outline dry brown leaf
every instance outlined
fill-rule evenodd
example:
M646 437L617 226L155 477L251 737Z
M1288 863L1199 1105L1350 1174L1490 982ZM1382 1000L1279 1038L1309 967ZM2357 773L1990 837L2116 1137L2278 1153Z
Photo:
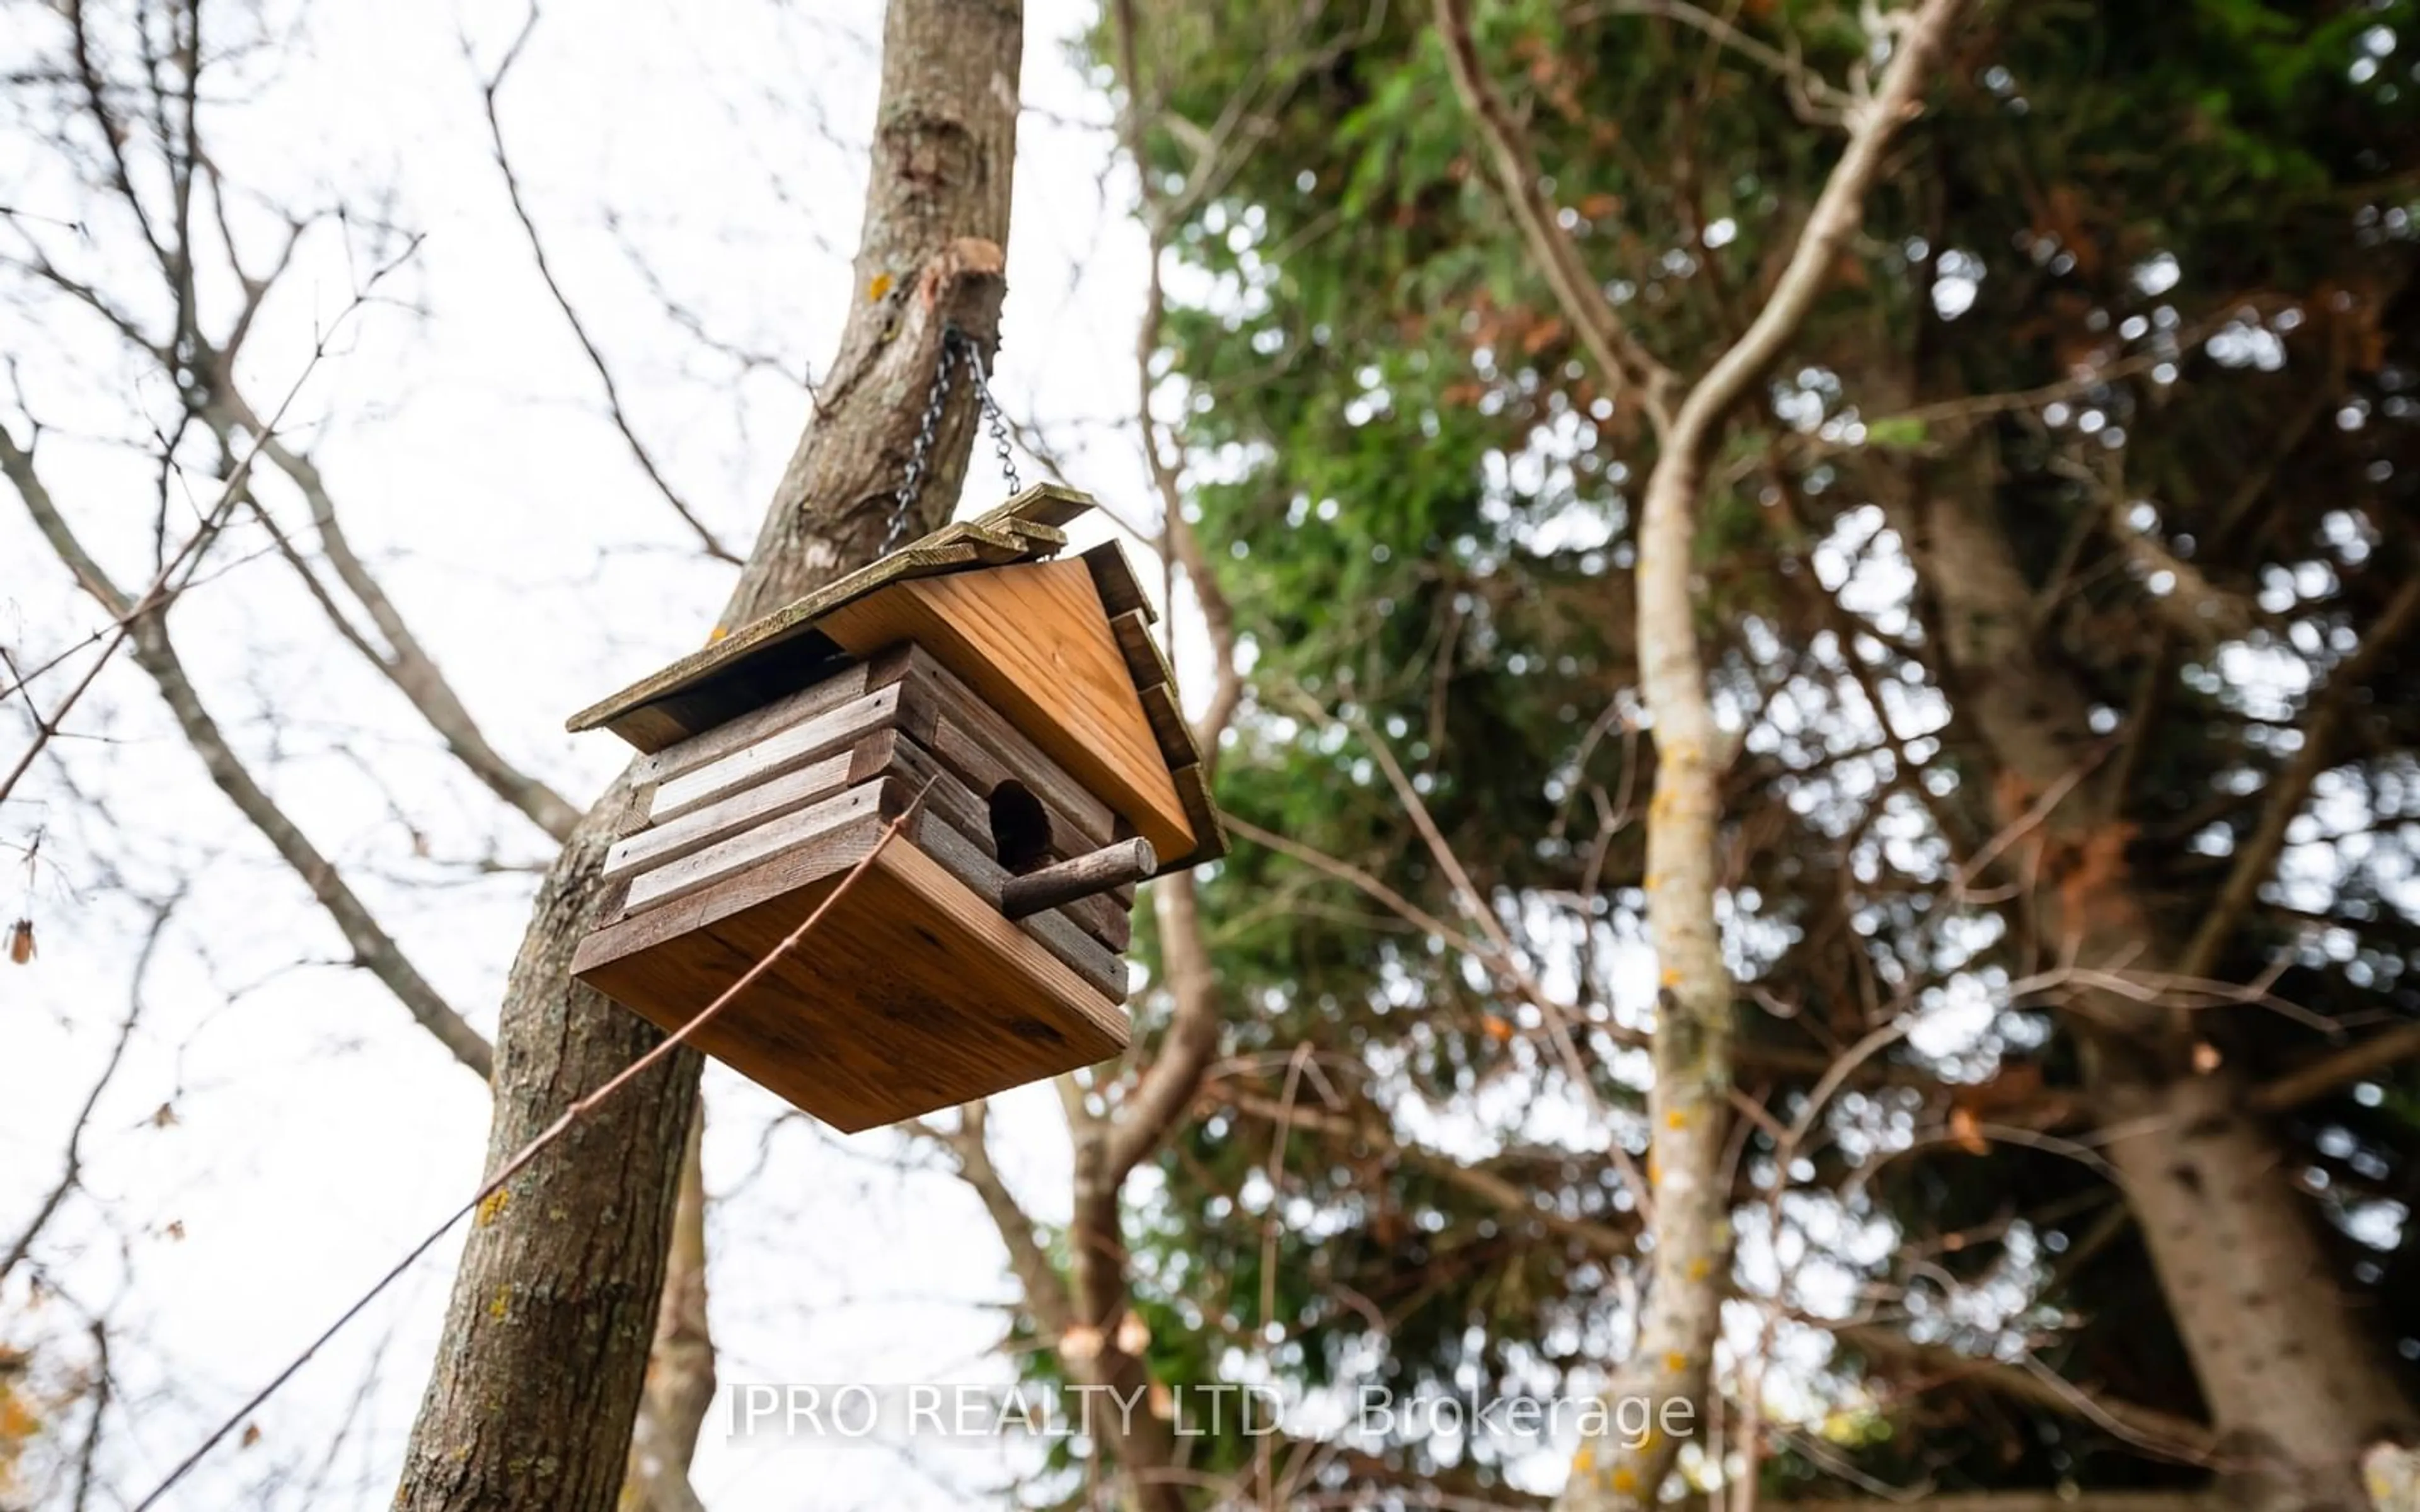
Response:
M1116 1335L1116 1345L1123 1353L1139 1357L1148 1347L1151 1341L1151 1334L1146 1322L1138 1312L1129 1309L1120 1321Z
M1990 1145L1980 1131L1977 1118L1971 1110L1962 1106L1952 1109L1949 1120L1949 1131L1954 1141L1969 1153L1979 1156L1989 1153Z
M1058 1351L1063 1360L1073 1363L1085 1363L1097 1359L1103 1351L1105 1337L1101 1328L1089 1325L1074 1325L1065 1330L1060 1337Z

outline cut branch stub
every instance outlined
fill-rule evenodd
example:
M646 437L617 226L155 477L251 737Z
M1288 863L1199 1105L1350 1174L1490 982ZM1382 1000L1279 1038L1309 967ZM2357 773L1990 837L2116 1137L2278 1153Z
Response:
M1157 856L1148 841L1137 837L1012 879L1001 889L1001 913L1010 919L1017 919L1079 899L1140 882L1152 876L1158 865Z

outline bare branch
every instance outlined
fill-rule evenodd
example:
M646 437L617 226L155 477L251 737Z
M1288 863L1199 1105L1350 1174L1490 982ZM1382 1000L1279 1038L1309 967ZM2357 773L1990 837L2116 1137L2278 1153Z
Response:
M493 74L482 83L482 98L494 160L541 278L585 354L603 389L609 415L643 472L679 518L694 532L707 556L738 566L744 559L723 544L661 471L651 451L637 434L609 363L557 279L525 200L504 143L497 103L498 95L539 20L540 9L534 3L520 30Z
M1217 1051L1221 1022L1217 979L1200 921L1197 891L1190 872L1158 878L1151 888L1160 929L1163 969L1174 1006L1156 1057L1120 1105L1108 1132L1103 1178L1114 1186L1158 1149L1189 1106Z
M1766 44L1726 19L1683 0L1597 0L1575 9L1566 19L1569 23L1579 24L1610 15L1660 18L1689 26L1788 82L1807 106L1843 113L1851 100L1791 54Z
M1457 91L1488 154L1497 188L1565 317L1580 336L1602 380L1617 394L1621 385L1634 388L1659 431L1666 429L1674 374L1636 340L1611 303L1542 188L1543 177L1520 125L1489 81L1472 32L1469 0L1435 0L1438 30Z
M2210 1464L2218 1458L2221 1447L2216 1432L2199 1422L2107 1396L2065 1381L2030 1359L2022 1365L1969 1355L1941 1346L1918 1345L1891 1331L1859 1325L1836 1331L1841 1342L1868 1356L1901 1362L1936 1380L1966 1380L2029 1405L2092 1421L2156 1457L2190 1463Z
M1392 1154L1441 1180L1494 1205L1507 1214L1536 1222L1548 1231L1577 1242L1598 1255L1609 1257L1632 1255L1637 1240L1636 1227L1566 1215L1540 1198L1539 1190L1507 1179L1479 1165L1404 1140L1378 1123L1297 1104L1290 1110L1292 1126L1357 1142ZM1237 1089L1221 1088L1223 1095L1247 1116L1275 1120L1286 1109L1267 1097Z
M1862 218L1866 196L1895 131L1915 113L1963 0L1927 0L1906 19L1877 97L1852 114L1850 141L1831 171L1776 284L1748 327L1664 419L1637 536L1637 636L1641 694L1652 722L1656 764L1647 831L1646 893L1660 984L1649 1112L1655 1143L1652 1276L1631 1355L1606 1387L1605 1398L1704 1399L1730 1271L1726 1117L1735 1096L1733 992L1717 924L1717 834L1722 806L1721 778L1737 747L1716 725L1699 637L1694 557L1706 464L1726 419L1796 334ZM1557 1504L1562 1512L1605 1512L1653 1504L1679 1446L1668 1437L1643 1444L1601 1432L1585 1438ZM1466 23L1449 52L1468 54ZM1463 0L1438 0L1449 17ZM1462 57L1457 82L1474 67Z
M2283 1111L2324 1095L2347 1084L2380 1073L2403 1061L2420 1057L2420 1023L2408 1023L2320 1057L2251 1089L2246 1099L2252 1107L2266 1112Z
M0 1257L0 1282L24 1259L38 1237L82 1179L82 1141L94 1111L116 1073L144 1009L144 986L155 953L178 900L174 897L155 906L132 968L127 1010L102 1069L81 1105L68 1134L62 1174L19 1235Z
M1793 339L1861 222L1867 193L1880 172L1884 154L1900 128L1919 112L1921 98L1964 0L1927 0L1908 20L1877 97L1855 110L1848 144L1830 174L1781 273L1750 327L1695 384L1674 419L1667 445L1684 452L1701 450L1710 444L1714 429Z
M1491 949L1418 905L1366 871L1230 813L1222 815L1230 831L1247 840L1264 846L1355 887L1414 926L1450 941L1468 954L1493 962L1497 956Z
M2232 1504L2216 1492L2190 1490L2175 1491L2014 1490L1956 1495L1926 1495L1916 1502L1895 1502L1887 1499L1790 1500L1774 1504L1774 1512L1888 1512L1897 1507L1920 1507L1925 1512L2220 1512Z
M945 1132L919 1123L916 1132L941 1144L952 1156L963 1180L975 1191L1002 1242L1038 1328L1054 1342L1063 1336L1074 1321L1073 1306L1064 1280L1037 1236L1038 1227L1018 1203L989 1158L986 1140L987 1104L979 1101L963 1106L957 1130Z
M543 1131L498 1165L477 1191L433 1229L259 1390L233 1412L134 1506L134 1512L148 1512L207 1456L459 1222L504 1188L541 1155L626 1088L676 1052L792 952L874 866L892 841L912 821L925 795L921 790L876 838L865 853L800 923L679 1028L668 1034L597 1088L576 1099Z
M245 490L261 450L257 442L233 466L217 498L178 552L164 560L144 593L115 615L114 625L98 638L101 647L85 673L47 718L38 718L36 737L16 764L0 780L0 801L5 801L65 719L131 634L136 618L163 607L198 575L209 549ZM421 239L414 237L388 262L373 270L349 302L319 333L311 352L259 435L272 436L345 326L368 301L378 285L416 253ZM0 425L0 473L8 476L31 508L38 500L56 512L35 470L33 449L39 442L39 425L23 447ZM101 577L82 583L96 598L123 597ZM30 674L18 676L16 687L23 688Z
M33 467L33 457L0 428L0 471L9 478L42 534L87 594L121 624L120 640L131 640L134 660L151 678L212 780L291 867L336 925L353 952L354 963L377 977L455 1057L484 1078L491 1074L492 1048L429 984L338 872L254 778L206 709L175 648L164 622L168 598L158 584L138 600L125 594L84 548ZM241 489L242 470L239 469L211 517L221 520ZM165 576L199 552L188 550L171 563ZM99 673L98 661L77 693ZM45 728L54 732L64 705Z
M541 779L524 771L495 749L451 684L351 544L342 525L327 480L310 457L291 448L257 418L229 382L223 382L214 393L210 417L224 435L238 427L256 437L257 448L303 495L322 552L339 580L368 615L385 648L373 647L329 596L308 566L279 533L277 544L343 636L407 698L460 763L484 785L559 842L567 841L582 811ZM276 532L264 508L258 515Z
M2235 863L2176 968L2179 976L2209 976L2273 869L2293 820L2299 816L2315 780L2336 758L2335 734L2363 682L2420 619L2420 579L2407 579L2360 641L2359 648L2336 668L2311 705L2294 756L2274 779L2257 829L2237 853Z

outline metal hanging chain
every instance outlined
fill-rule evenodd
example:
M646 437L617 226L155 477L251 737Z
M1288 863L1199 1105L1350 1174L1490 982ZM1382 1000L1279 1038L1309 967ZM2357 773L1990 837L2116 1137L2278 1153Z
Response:
M913 508L930 467L930 455L946 406L956 364L962 357L971 370L980 410L990 431L999 461L1011 494L1021 491L1009 427L989 385L981 352L954 325L944 329L940 355L913 442L908 466L894 498L893 509L880 550L887 556L905 537Z
M980 352L969 343L967 356L973 376L981 409L989 428L1000 467L1011 495L1021 492L1021 485L1014 455L1012 436L1003 413L988 383L988 376Z
M954 327L945 331L939 362L912 445L908 464L895 495L893 510L879 552L887 556L906 534L912 508L929 467L929 456L945 408L957 352Z

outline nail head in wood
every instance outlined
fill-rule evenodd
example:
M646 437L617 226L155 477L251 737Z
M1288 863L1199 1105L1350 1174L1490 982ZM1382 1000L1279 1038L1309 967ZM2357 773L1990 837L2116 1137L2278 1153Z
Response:
M1137 838L1115 843L1057 864L1009 880L1001 889L1001 914L1012 921L1079 899L1147 879L1157 870L1157 855L1147 840Z

